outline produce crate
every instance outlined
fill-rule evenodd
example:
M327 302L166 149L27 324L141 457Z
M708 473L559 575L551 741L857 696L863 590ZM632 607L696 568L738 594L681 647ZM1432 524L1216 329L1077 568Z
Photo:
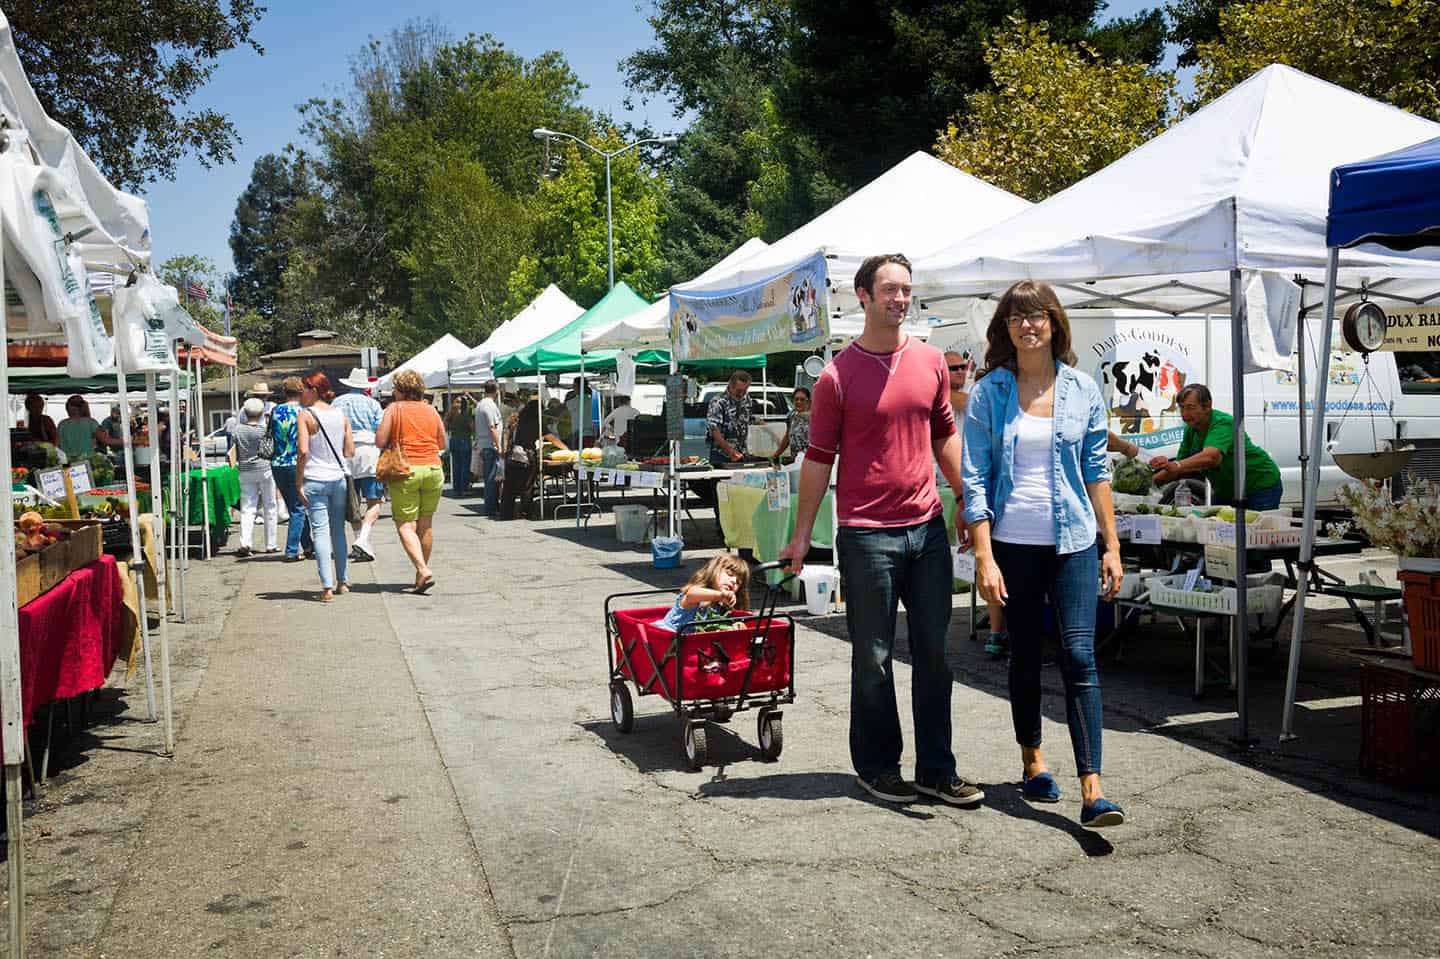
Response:
M1440 789L1440 676L1422 676L1406 668L1392 665L1365 663L1361 669L1361 745L1359 761L1363 775L1406 787Z
M37 554L40 561L40 584L42 593L48 591L57 585L68 575L72 568L70 564L70 541L63 540L46 547Z
M47 525L63 528L70 531L68 562L71 570L76 569L98 560L103 552L103 535L101 523L92 519L70 520L47 520Z
M1417 669L1440 674L1440 575L1403 569L1398 575L1402 583L1405 611L1411 637L1413 663Z
M17 559L16 570L17 594L17 606L23 606L42 594L41 583L41 565L39 555L33 553Z
M1299 546L1301 541L1301 530L1298 526L1278 527L1268 527L1261 525L1247 525L1245 533L1248 548L1271 546L1282 547ZM1218 520L1196 520L1199 530L1198 543L1232 545L1228 542L1222 542L1218 528L1224 526L1233 529L1233 523L1223 523ZM1259 523L1266 523L1263 515Z
M1207 593L1183 590L1185 575L1155 577L1148 580L1151 603L1158 606L1216 614L1237 615L1237 590L1233 587L1224 587L1217 592ZM1279 607L1283 599L1283 590L1280 586L1260 585L1248 585L1246 612L1251 613L1265 613Z
M1141 504L1156 505L1160 502L1160 494L1156 492L1142 495L1121 493L1112 491L1112 500L1115 511L1124 512L1134 512L1136 507Z

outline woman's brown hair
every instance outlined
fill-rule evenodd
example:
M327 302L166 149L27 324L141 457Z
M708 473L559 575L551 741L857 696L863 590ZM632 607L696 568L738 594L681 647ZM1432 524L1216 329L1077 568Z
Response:
M322 401L329 403L335 399L335 393L327 376L322 372L317 371L308 374L300 380L305 386L315 391Z
M987 345L984 368L977 377L1003 367L1016 371L1016 350L1009 333L1008 317L1014 314L1047 313L1051 324L1051 347L1053 357L1068 366L1076 366L1078 359L1072 348L1071 330L1067 315L1053 289L1043 282L1025 280L1015 283L1001 297L986 332Z

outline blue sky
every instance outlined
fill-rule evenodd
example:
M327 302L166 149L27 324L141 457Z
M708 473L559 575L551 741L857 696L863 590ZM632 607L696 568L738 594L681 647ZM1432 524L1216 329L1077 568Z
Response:
M207 170L194 160L184 160L174 181L152 184L147 191L156 264L176 254L198 254L215 261L222 273L232 268L227 238L236 200L246 186L255 159L298 139L298 105L313 96L343 96L349 88L349 59L372 37L383 37L406 20L436 18L455 34L490 33L515 52L530 58L549 49L561 50L587 88L582 97L588 106L668 130L674 127L668 103L652 102L627 115L621 110L626 88L616 66L621 58L654 41L645 15L651 4L635 0L483 0L466 3L450 0L401 4L371 0L270 0L270 9L258 26L257 39L266 51L263 57L248 50L226 53L208 84L190 105L211 107L229 115L243 140L232 163ZM1109 12L1121 15L1145 5L1136 0L1119 0Z

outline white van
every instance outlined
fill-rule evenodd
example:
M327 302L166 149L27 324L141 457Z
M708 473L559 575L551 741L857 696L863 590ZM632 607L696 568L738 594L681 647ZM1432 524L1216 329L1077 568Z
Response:
M1148 451L1170 455L1177 449L1184 428L1174 396L1185 383L1203 383L1211 389L1215 408L1233 413L1231 362L1231 322L1228 315L1207 317L1112 313L1100 318L1071 313L1073 345L1081 369L1095 378L1110 398L1111 429ZM1370 451L1395 438L1417 447L1409 469L1432 478L1440 478L1440 350L1426 353L1375 352L1365 364L1361 355L1341 347L1337 323L1328 376L1326 430L1330 449L1342 452ZM1250 438L1270 454L1282 471L1286 504L1300 504L1300 436L1298 378L1294 373L1270 371L1245 376L1245 427ZM1307 401L1305 427L1308 433L1313 413L1319 318L1308 318L1305 341ZM935 326L929 342L942 348L983 344L983 331L964 324ZM1320 502L1332 502L1335 489L1349 479L1327 454L1321 466Z

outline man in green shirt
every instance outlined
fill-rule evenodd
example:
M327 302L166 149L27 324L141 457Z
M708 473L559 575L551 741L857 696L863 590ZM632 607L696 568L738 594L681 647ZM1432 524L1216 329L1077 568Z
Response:
M1189 383L1180 392L1177 398L1186 427L1175 459L1158 456L1151 460L1156 484L1164 484L1186 476L1204 476L1211 484L1213 502L1226 505L1233 501L1235 463L1232 415L1212 409L1211 393L1205 385ZM1269 454L1254 444L1246 433L1244 446L1245 468L1245 496L1249 510L1265 510L1278 508L1282 497L1283 487L1280 471Z

